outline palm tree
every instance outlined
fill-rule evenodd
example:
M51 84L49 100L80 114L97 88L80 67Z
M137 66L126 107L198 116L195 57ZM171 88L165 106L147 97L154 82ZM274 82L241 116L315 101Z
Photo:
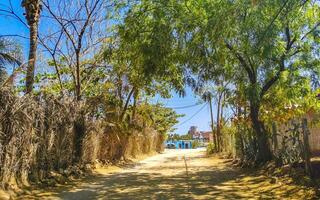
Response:
M41 5L40 0L22 0L22 4L21 4L25 9L25 14L27 22L29 26L30 32L30 45L28 63L27 71L26 76L26 93L28 93L32 92L34 81L34 75L36 59L37 44L38 28L40 16L41 9Z
M0 66L3 66L7 64L18 64L20 63L19 59L14 56L11 51L13 49L8 48L9 44L10 45L7 40L1 39L0 40Z
M11 51L14 51L7 46L11 46L10 45L7 40L1 39L0 40L0 83L2 83L7 77L7 73L5 69L5 66L9 64L15 64L20 65L21 63L19 58L12 53L15 53Z

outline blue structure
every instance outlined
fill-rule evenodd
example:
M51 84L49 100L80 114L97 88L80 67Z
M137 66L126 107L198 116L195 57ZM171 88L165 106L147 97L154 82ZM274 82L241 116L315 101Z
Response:
M166 146L167 148L178 149L191 149L192 147L192 141L190 140L179 140L177 141L166 141Z

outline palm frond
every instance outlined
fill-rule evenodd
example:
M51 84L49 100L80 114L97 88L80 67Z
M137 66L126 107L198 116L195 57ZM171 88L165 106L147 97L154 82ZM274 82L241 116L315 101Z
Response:
M13 64L21 65L21 62L16 58L8 53L0 52L0 65Z

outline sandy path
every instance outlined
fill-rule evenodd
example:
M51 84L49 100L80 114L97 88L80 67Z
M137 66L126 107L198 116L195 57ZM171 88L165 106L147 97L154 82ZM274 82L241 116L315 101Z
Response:
M125 199L129 200L134 199L311 199L311 192L300 186L277 183L271 184L269 179L264 176L233 168L225 161L216 157L206 158L204 149L198 149L194 150L167 150L166 152L138 162L136 166L127 169L115 170L106 174L102 169L99 175L88 178L68 186L62 186L45 192L38 190L27 196L21 197L21 199L72 199L77 200L86 199ZM187 179L184 156L186 156L189 177Z

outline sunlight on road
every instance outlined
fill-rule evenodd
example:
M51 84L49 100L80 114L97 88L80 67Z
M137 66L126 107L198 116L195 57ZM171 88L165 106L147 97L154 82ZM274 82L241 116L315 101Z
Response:
M161 154L156 155L139 162L133 167L125 169L119 169L92 177L86 179L69 186L63 186L54 190L45 192L37 191L33 194L22 198L23 199L65 199L69 200L92 199L178 199L298 199L308 199L308 194L303 187L277 184L271 184L269 179L263 175L232 168L227 160L220 159L216 157L206 157L205 153L205 149L175 150L170 149ZM184 156L185 156L188 169L188 178L187 176Z

